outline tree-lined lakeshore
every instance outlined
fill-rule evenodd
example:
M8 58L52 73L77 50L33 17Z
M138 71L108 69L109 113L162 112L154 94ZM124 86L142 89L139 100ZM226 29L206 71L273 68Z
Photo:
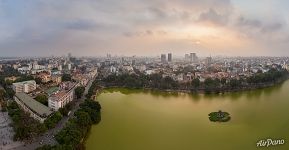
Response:
M221 78L223 79L215 78L216 79L210 78L206 78L202 83L199 78L195 78L190 82L183 83L175 81L175 80L168 76L163 77L161 73L149 75L146 75L142 73L130 74L122 74L120 75L112 74L102 78L99 84L105 87L118 87L135 88L148 89L169 91L192 92L218 93L222 93L226 92L247 90L268 87L282 82L288 79L289 75L288 71L284 69L275 69L271 68L268 72L263 73L259 72L249 77L229 78Z
M267 88L249 91L235 92L223 94L195 94L167 92L140 89L118 88L107 88L97 97L104 110L101 115L103 119L100 125L92 126L91 132L86 142L86 146L87 150L102 149L119 149L123 150L132 149L145 150L149 149L156 150L173 150L177 147L188 150L198 147L205 150L209 150L223 146L224 141L229 141L233 133L237 135L236 140L227 143L228 148L225 150L238 149L252 149L256 148L252 142L256 141L264 135L281 136L288 140L288 132L281 130L276 130L281 126L288 125L288 121L285 119L288 112L288 99L289 79L281 84ZM236 145L243 145L243 147L236 148ZM211 112L213 112L211 120L209 117ZM288 145L280 147L286 149ZM206 144L209 139L211 144ZM223 111L220 115L219 110Z

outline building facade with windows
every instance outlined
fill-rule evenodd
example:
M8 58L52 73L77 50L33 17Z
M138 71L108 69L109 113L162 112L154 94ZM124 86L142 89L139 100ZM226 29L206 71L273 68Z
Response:
M78 84L71 82L64 82L60 84L59 89L59 90L50 95L50 97L48 99L48 106L54 110L56 111L60 108L62 108L74 99L74 91Z
M13 84L12 86L14 91L16 92L14 93L19 93L23 92L25 93L29 93L35 90L36 90L37 86L35 81L33 80L29 80L31 81L27 81L14 83Z
M44 122L44 120L48 118L53 112L50 108L40 103L25 93L21 92L23 93L16 93L14 97L15 102L26 112L30 114L30 116L42 123Z

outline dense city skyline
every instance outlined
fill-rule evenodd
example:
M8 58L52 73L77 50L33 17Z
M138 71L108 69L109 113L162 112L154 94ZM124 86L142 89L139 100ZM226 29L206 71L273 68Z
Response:
M289 33L288 24L289 2L284 0L277 1L269 0L258 2L235 0L213 0L191 1L192 0L166 1L159 0L153 1L127 0L122 1L108 0L84 0L80 1L74 0L51 1L41 0L17 1L0 0L0 48L1 56L59 56L71 53L75 56L104 56L108 53L119 55L158 56L162 53L167 53L171 52L175 56L182 56L186 53L194 52L202 56L214 55L231 56L289 56L288 48L289 44Z

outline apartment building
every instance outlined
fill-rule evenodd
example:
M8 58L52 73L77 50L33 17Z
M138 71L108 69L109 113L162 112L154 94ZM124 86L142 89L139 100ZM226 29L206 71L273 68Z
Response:
M63 108L63 107L74 99L74 90L77 86L78 85L77 83L69 82L64 82L60 84L59 89L59 90L50 95L50 97L48 99L48 106L54 110L56 110L56 112L59 108Z
M31 81L27 81L14 83L13 84L12 86L14 91L16 92L14 93L22 93L20 92L28 93L33 91L36 90L36 82L33 80L29 80Z

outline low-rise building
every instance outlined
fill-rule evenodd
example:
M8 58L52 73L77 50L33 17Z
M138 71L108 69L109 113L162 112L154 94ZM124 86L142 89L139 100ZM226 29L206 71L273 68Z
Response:
M51 76L49 72L43 71L45 72L41 72L36 75L39 79L40 78L43 83L47 83L47 82L51 81Z
M60 84L62 81L62 77L59 75L52 75L51 77L51 81L52 81L57 84Z
M53 112L50 108L42 104L35 100L31 97L25 93L16 93L14 97L15 102L26 112L30 114L30 116L39 121L42 123L43 123L45 119L49 117Z
M79 85L86 86L88 84L89 80L90 79L88 75L84 74L76 74L72 76L72 79L79 83L81 84Z
M14 91L16 92L14 93L20 93L22 92L27 93L31 92L35 90L37 86L36 87L36 82L33 80L29 80L31 81L27 81L14 83L13 84L12 86Z

